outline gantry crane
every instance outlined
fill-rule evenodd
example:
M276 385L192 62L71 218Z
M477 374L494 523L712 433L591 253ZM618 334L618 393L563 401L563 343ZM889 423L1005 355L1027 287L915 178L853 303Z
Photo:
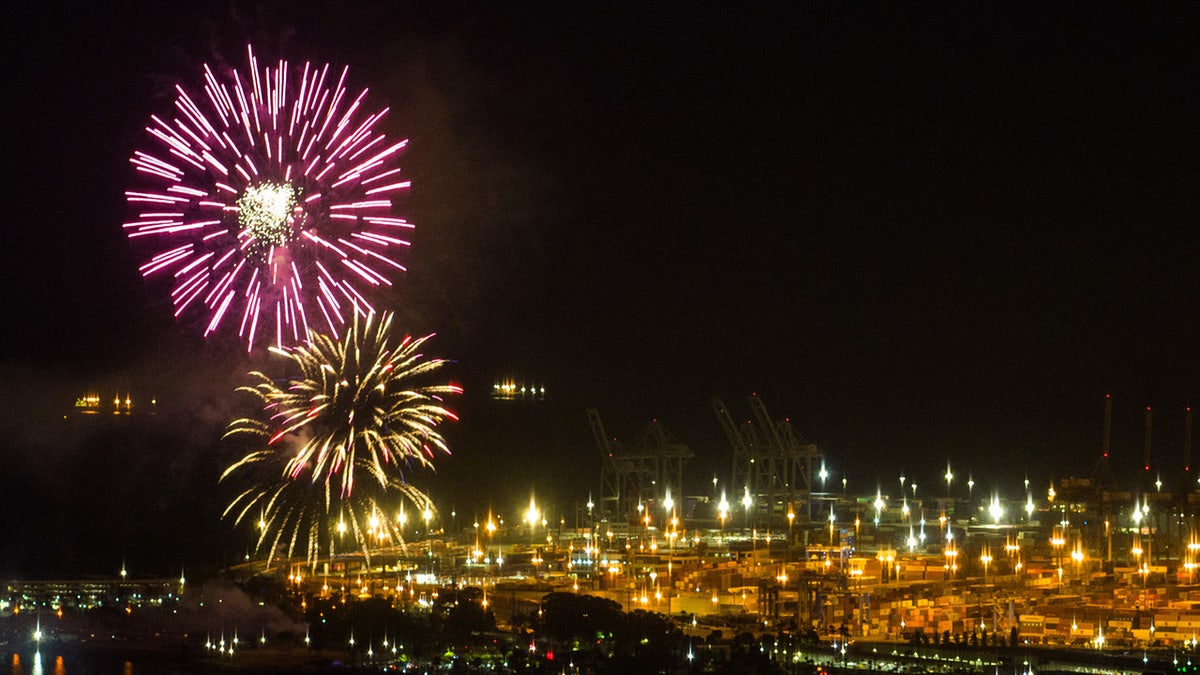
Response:
M657 420L652 420L628 453L619 442L606 434L597 409L588 409L587 414L597 446L601 453L601 491L599 504L601 513L612 518L634 522L642 517L641 511L652 503L661 503L667 495L682 496L682 469L684 461L692 456L687 446L673 439Z
M622 454L619 441L615 438L610 438L605 432L601 419L597 410L589 408L587 414L594 438L601 455L601 475L600 496L598 504L600 514L614 518L620 512L621 486L617 469L618 457Z
M727 408L719 398L712 398L712 405L733 449L732 486L741 488L750 498L750 517L773 523L787 522L789 512L803 521L811 519L812 474L814 464L822 458L816 445L805 441L787 419L776 421L770 417L760 396L751 395L750 404L754 419L742 425L735 424Z

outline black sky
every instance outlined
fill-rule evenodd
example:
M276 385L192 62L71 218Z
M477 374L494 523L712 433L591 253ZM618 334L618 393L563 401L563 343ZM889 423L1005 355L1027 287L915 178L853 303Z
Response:
M198 340L196 326L172 323L166 292L137 276L138 256L121 233L130 157L150 113L167 111L174 81L192 82L200 64L224 53L236 63L249 39L260 52L348 64L353 86L370 87L375 104L391 106L388 133L413 139L403 165L415 184L403 207L419 227L395 306L412 332L439 331L435 346L467 388L451 438L456 451L431 482L435 494L467 510L518 503L531 489L567 501L595 484L598 471L584 409L598 407L611 432L628 442L654 417L693 448L697 493L713 472L728 472L728 452L708 399L719 394L737 415L750 416L744 398L754 391L825 451L832 470L861 486L890 485L900 470L932 486L949 460L962 472L1005 487L1090 471L1100 448L1104 393L1114 395L1114 462L1130 471L1141 462L1143 407L1155 406L1155 470L1173 476L1181 463L1183 408L1196 403L1200 237L1196 234L1200 9L1188 4L836 6L773 4L701 10L691 4L492 4L426 7L396 3L233 3L188 8L30 3L7 20L4 112L5 326L0 332L0 366L14 411L0 449L0 471L23 484L0 501L11 524L52 491L71 513L82 446L96 450L88 467L118 475L130 462L107 463L102 440L64 441L74 452L49 447L37 410L69 403L81 389L170 380L181 398L204 409L190 438L147 471L197 487L219 462L211 437L236 403L222 395L247 365L226 348ZM545 382L549 400L537 407L498 406L485 395L501 374ZM25 573L39 564L37 543L16 546L11 525L0 562ZM167 523L187 509L164 498L154 523Z

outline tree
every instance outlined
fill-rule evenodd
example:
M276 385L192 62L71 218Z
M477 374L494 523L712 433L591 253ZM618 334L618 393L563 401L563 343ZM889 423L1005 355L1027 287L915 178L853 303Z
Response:
M562 643L577 639L591 644L619 633L625 624L625 618L618 603L614 601L594 596L562 592L554 592L543 597L542 606L541 628L548 637Z
M496 629L495 618L492 612L484 610L481 605L471 602L460 602L449 609L442 620L442 636L448 644L455 646L479 644L483 639L482 634Z

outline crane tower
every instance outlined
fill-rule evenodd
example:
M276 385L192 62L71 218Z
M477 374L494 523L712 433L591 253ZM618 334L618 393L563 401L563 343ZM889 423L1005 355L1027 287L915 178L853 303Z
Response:
M812 467L822 458L817 446L804 440L787 419L776 421L771 418L761 398L752 394L750 401L753 419L743 424L735 424L727 408L719 398L712 398L712 405L733 449L732 485L750 496L750 517L763 524L787 523L787 513L792 513L804 523L811 519Z
M587 413L597 446L601 453L601 484L599 505L601 514L620 520L635 521L640 517L639 507L646 508L649 504L662 502L668 494L678 499L682 497L683 463L693 456L688 447L673 438L657 420L652 420L627 452L616 439L606 435L598 410L588 408Z

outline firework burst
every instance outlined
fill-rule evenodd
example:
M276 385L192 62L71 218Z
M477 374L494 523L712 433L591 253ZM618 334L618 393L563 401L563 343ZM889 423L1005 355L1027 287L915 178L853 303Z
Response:
M419 513L430 508L429 499L405 479L411 467L432 467L436 455L450 452L438 428L443 421L458 419L445 405L444 397L461 393L460 387L448 384L418 386L417 382L444 365L444 360L425 358L420 349L432 336L405 338L396 345L389 338L392 316L371 314L353 320L340 341L313 333L307 345L273 351L287 358L290 367L299 374L282 383L260 372L250 373L257 383L238 389L252 394L262 403L262 417L239 419L230 424L225 437L247 440L253 449L223 472L222 481L238 475L250 478L252 485L233 500L224 513L239 522L255 517L259 518L259 545L271 542L272 552L286 541L289 557L296 546L303 546L313 561L332 531L350 530L365 553L371 544L400 540L398 524L384 514L399 513L399 503L409 502Z
M345 87L347 68L332 74L330 65L293 67L281 60L273 67L260 65L251 47L247 48L248 70L231 69L220 75L204 65L202 94L195 94L177 84L173 118L152 117L146 130L154 147L131 156L140 184L124 194L136 217L123 225L130 238L153 242L153 255L139 268L143 275L173 276L172 297L176 318L190 311L205 317L205 335L233 326L249 349L269 339L276 347L300 343L313 328L337 336L353 312L370 313L373 292L392 283L392 276L406 269L397 258L409 245L410 222L393 214L392 198L409 187L395 162L408 141L391 141L376 129L388 111L365 112L367 89L352 98Z

